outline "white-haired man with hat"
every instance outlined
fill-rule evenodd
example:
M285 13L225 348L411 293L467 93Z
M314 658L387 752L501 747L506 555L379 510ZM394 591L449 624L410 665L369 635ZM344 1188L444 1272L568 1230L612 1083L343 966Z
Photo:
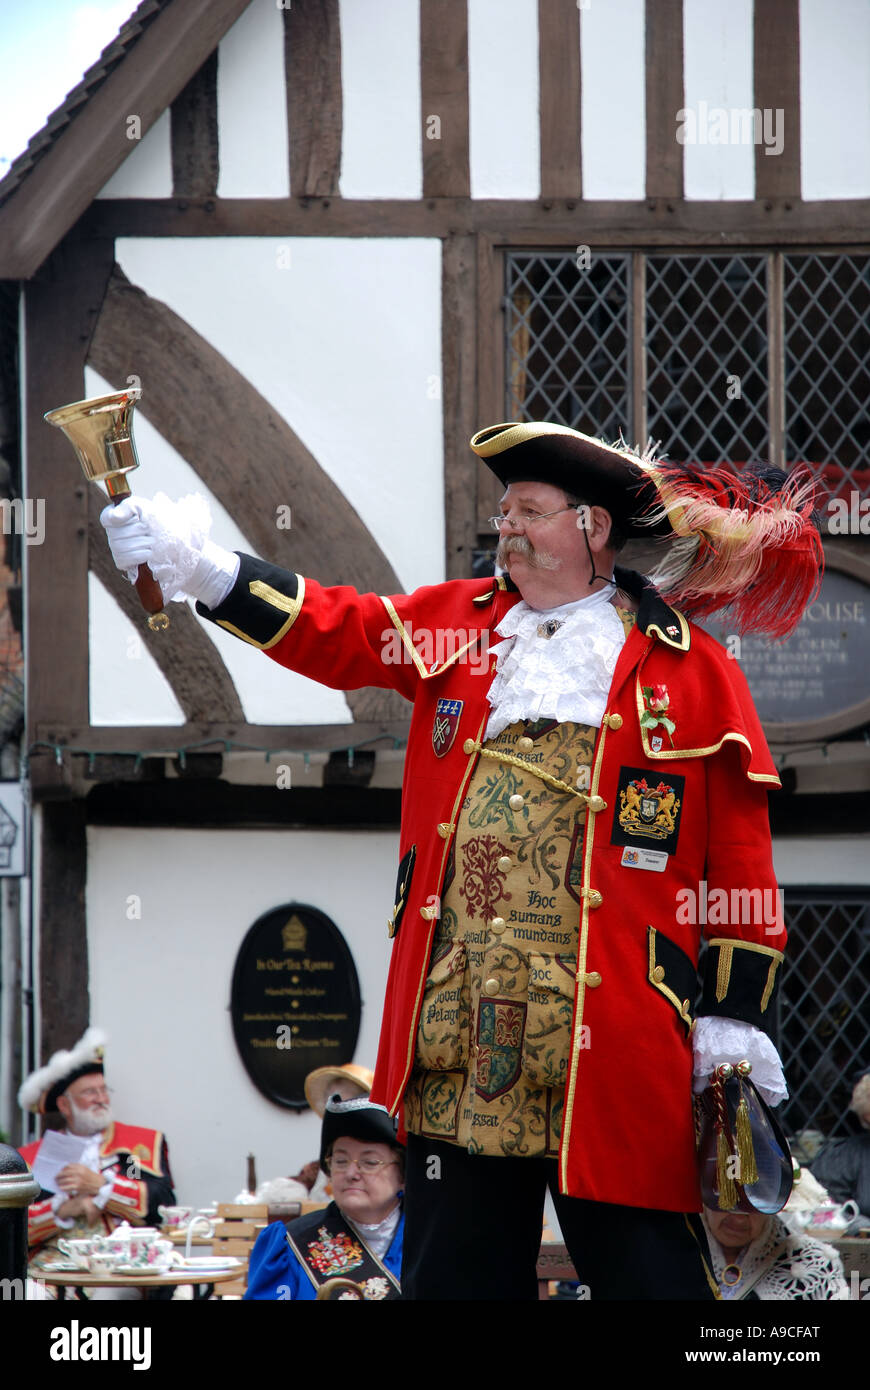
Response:
M331 587L207 543L170 554L156 537L149 505L135 500L103 513L117 563L130 572L149 561L166 597L194 593L201 615L259 647L277 662L337 688L393 687L414 704L404 777L400 862L391 927L395 940L372 1097L400 1115L408 1137L404 1297L534 1299L543 1202L548 1186L579 1278L594 1298L715 1298L700 1221L692 1099L716 1062L749 1060L759 1089L774 1104L786 1094L779 1059L766 1031L785 938L771 858L766 792L779 784L744 677L726 652L680 610L702 616L728 605L743 628L782 634L793 628L818 581L820 547L809 488L771 470L692 470L645 459L559 425L508 423L480 431L471 446L503 483L496 579L452 581L391 598ZM670 538L661 592L645 577L613 566L622 536ZM698 951L704 930L710 939L700 1017L695 1018ZM741 909L759 901L777 904L768 918Z
M32 1254L75 1229L103 1234L125 1221L134 1224L159 1224L158 1205L175 1203L165 1137L158 1131L115 1121L104 1072L105 1033L92 1026L70 1050L57 1051L45 1066L34 1071L22 1084L18 1097L20 1105L41 1115L60 1114L64 1121L63 1132L82 1141L80 1157L57 1170L53 1186L44 1188L28 1212L28 1238ZM22 1147L20 1153L32 1167L37 1162L46 1136Z

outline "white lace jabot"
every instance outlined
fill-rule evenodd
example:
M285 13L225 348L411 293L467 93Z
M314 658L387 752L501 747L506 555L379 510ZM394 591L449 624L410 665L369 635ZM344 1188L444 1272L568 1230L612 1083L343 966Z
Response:
M626 637L622 622L611 601L612 589L607 587L585 598L547 610L532 610L523 599L510 609L495 630L505 640L492 646L497 658L497 670L487 696L492 709L484 738L493 739L505 728L516 721L549 718L600 727L616 662Z

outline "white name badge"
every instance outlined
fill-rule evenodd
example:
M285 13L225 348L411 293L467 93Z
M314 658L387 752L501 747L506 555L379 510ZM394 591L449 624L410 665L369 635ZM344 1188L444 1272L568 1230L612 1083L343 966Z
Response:
M621 860L621 866L660 872L665 871L669 855L664 851L657 851L649 849L625 846Z

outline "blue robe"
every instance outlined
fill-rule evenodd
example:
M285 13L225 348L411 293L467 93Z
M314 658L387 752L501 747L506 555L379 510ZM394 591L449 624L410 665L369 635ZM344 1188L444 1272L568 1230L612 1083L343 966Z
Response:
M274 1222L261 1232L253 1248L250 1258L245 1300L315 1300L317 1291L287 1241L288 1229L298 1241L298 1236L316 1229L326 1216L336 1214L337 1208L332 1202L326 1211L314 1212L291 1223L288 1228L282 1221ZM403 1209L392 1241L381 1262L398 1281L401 1271L404 1225Z

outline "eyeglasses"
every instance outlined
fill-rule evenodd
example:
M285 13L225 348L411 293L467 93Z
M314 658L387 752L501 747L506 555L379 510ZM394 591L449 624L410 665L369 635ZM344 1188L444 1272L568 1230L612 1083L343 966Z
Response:
M499 532L502 526L507 524L513 532L521 528L525 530L534 523L568 511L582 513L582 508L577 506L568 506L544 514L528 511L519 513L515 518L505 514L501 514L490 517L488 521L493 530Z
M99 1087L90 1087L83 1090L78 1093L78 1100L93 1100L103 1098L109 1099L113 1092L106 1086Z
M364 1156L359 1160L351 1158L344 1154L336 1154L325 1160L324 1165L328 1173L345 1173L354 1163L363 1175L372 1175L385 1166L393 1166L397 1160L383 1160L368 1156Z

